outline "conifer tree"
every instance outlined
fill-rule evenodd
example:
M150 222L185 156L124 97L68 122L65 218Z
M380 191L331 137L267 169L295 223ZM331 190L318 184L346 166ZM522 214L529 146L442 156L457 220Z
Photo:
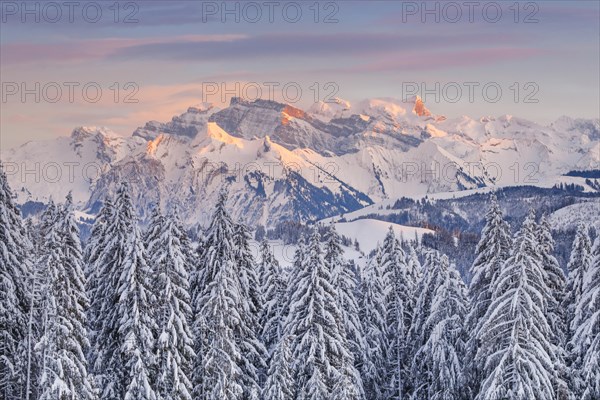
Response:
M290 336L283 336L279 341L276 346L270 361L267 379L263 393L263 400L285 400L292 399L294 395L293 385L294 385L290 368L292 362L290 350Z
M332 389L331 396L330 396L332 400L359 400L366 399L362 385L362 380L354 366L351 354L348 354L347 358L343 359Z
M39 260L39 266L45 277L41 289L41 306L43 310L42 317L40 322L41 336L36 344L35 349L39 356L40 367L39 398L46 400L55 398L60 399L71 395L62 366L62 360L58 346L61 339L60 329L65 325L61 317L66 314L66 310L61 310L64 305L60 304L57 297L61 288L57 287L62 274L60 270L64 259L58 229L57 214L52 204L52 219L48 228L43 237L44 243L44 250Z
M69 194L63 209L58 212L53 224L47 228L44 237L44 254L41 260L42 268L46 275L43 298L46 309L42 336L37 348L41 353L42 368L40 382L40 399L94 399L95 395L88 372L87 362L85 355L89 346L87 332L85 312L88 302L85 292L85 279L83 271L83 258L78 228L73 215L73 206L71 194Z
M591 256L592 260L588 270L585 274L581 297L575 308L575 314L572 324L574 332L570 345L575 371L579 379L574 389L577 395L583 400L590 400L600 398L600 238L596 237Z
M243 308L240 312L244 322L236 332L236 339L240 342L242 378L244 382L244 389L246 398L260 398L261 386L265 379L268 355L264 345L259 338L262 331L260 324L260 317L262 312L263 300L258 277L256 271L256 264L249 246L250 236L247 226L240 224L236 224L234 230L234 243L236 264L238 271L240 293L239 306Z
M510 255L493 282L492 300L480 329L480 346L476 356L477 365L483 365L481 388L475 399L480 400L494 399L521 400L529 399L556 400L555 389L556 378L554 370L557 357L557 348L552 342L551 328L546 316L547 305L552 296L545 283L546 275L537 253L534 216L530 212L517 235Z
M384 398L386 391L386 379L387 373L386 366L387 336L385 299L384 284L382 276L382 260L381 249L378 245L375 256L370 260L365 269L361 287L361 319L364 331L364 353L362 359L361 371L366 398L372 400Z
M193 336L189 326L192 312L190 302L188 270L191 261L189 257L190 253L186 236L174 216L162 216L159 210L155 209L145 239L148 261L152 271L153 283L152 287L157 297L157 302L155 306L155 317L158 327L156 348L157 360L156 391L159 398L166 400L192 400L191 366L195 357L193 346Z
M343 251L340 237L333 224L328 229L325 245L324 261L331 274L332 282L336 295L337 306L341 312L345 331L350 350L353 356L352 363L358 368L360 368L364 346L363 339L363 331L361 322L359 318L359 307L356 295L357 285L356 276L349 263L343 257ZM358 375L358 372L353 370L352 372Z
M32 228L29 234L33 252L28 288L29 294L28 330L24 346L26 363L25 376L25 399L39 399L39 384L41 375L42 355L40 351L36 351L36 346L41 340L47 320L48 306L47 302L49 292L48 287L48 272L43 259L46 255L48 248L45 242L45 238L49 233L51 229L56 230L59 216L58 210L51 198L42 214L37 229Z
M465 335L463 324L467 309L467 295L465 285L454 267L449 267L449 259L445 255L438 259L439 265L428 271L440 275L440 279L434 281L438 286L432 289L434 293L428 318L425 321L424 331L429 333L423 344L417 351L413 360L413 378L415 382L415 389L412 395L412 399L451 400L459 399L465 395L464 386L465 382L463 366L464 361Z
M302 234L301 234L295 250L293 262L290 273L288 274L286 294L286 299L282 317L285 325L288 318L291 307L292 299L295 291L298 286L300 279L299 271L303 270L308 252L307 247L307 238Z
M257 319L253 290L258 285L247 243L248 238L245 228L236 227L225 208L226 194L222 191L218 202L202 248L199 252L198 267L192 277L192 298L194 313L194 330L196 338L197 361L193 371L195 390L195 395L205 399L223 399L256 398L260 395L258 370L264 361L265 350L258 338Z
M62 212L62 220L59 227L62 240L65 259L63 266L67 275L66 279L69 289L69 320L71 324L72 347L68 350L72 352L72 358L77 369L73 371L72 379L79 399L95 398L95 394L90 391L92 387L92 380L89 374L89 368L85 356L90 350L88 323L86 312L90 304L86 292L85 263L78 225L75 219L72 194L68 193Z
M337 306L335 289L333 288L331 274L325 263L320 243L320 236L316 228L312 233L301 271L295 271L298 276L298 283L293 294L285 332L293 338L291 345L293 372L297 399L321 399L330 397L334 388L342 375L343 364L352 358L345 336L342 315ZM358 385L357 381L352 384Z
M552 237L550 225L546 217L543 216L536 228L536 235L539 245L537 252L546 275L546 285L550 290L552 297L548 305L549 320L552 330L557 337L557 344L563 345L565 340L564 334L565 330L565 316L561 309L561 305L565 295L566 279L562 270L557 260L553 255L555 243Z
M382 253L383 278L385 287L386 321L387 345L388 399L403 399L410 390L411 385L409 368L411 350L408 344L409 331L413 322L413 311L415 304L414 295L415 291L414 282L408 271L404 252L395 236L391 226L383 244Z
M96 338L96 356L94 370L97 376L97 383L101 389L100 399L122 398L126 400L134 399L154 400L156 396L152 383L152 374L155 362L152 351L155 345L155 333L157 329L152 308L155 300L150 289L150 271L141 235L130 197L128 185L124 182L118 190L113 214L105 229L104 249L99 262L104 266L98 287L95 292L102 302L98 314L102 318L103 322Z
M114 211L114 206L111 198L106 197L102 206L94 221L90 237L86 245L84 252L85 267L84 271L86 278L86 293L89 299L90 304L87 310L88 330L91 347L88 356L89 365L93 370L97 356L97 350L100 350L96 343L96 337L101 329L103 322L103 317L101 310L104 303L109 301L104 296L110 293L107 291L101 291L105 286L108 275L107 265L103 262L104 253L109 250L106 245L109 238L106 234L106 230L113 217ZM96 381L96 375L92 378Z
M263 240L260 248L261 258L258 267L260 281L261 291L263 295L264 303L262 310L260 324L262 328L261 339L266 348L267 352L271 357L282 337L283 327L283 318L286 288L283 272L279 263L272 253L267 241Z
M469 381L469 387L474 393L478 392L478 387L482 379L480 373L483 369L483 365L477 365L475 356L481 344L479 330L490 305L492 301L493 284L510 254L512 243L509 225L504 221L502 212L495 196L492 194L490 207L485 216L486 223L476 250L476 258L470 269L471 280L469 289L470 309L465 322L469 338L467 342L467 374Z
M201 398L209 400L232 399L243 399L244 392L241 363L241 355L235 335L234 327L243 323L243 317L240 313L238 297L239 289L236 281L234 259L224 260L214 275L206 288L199 304L201 304L197 318L202 318L199 322L200 340L202 344L201 367L197 373L202 375L198 381L201 386L196 388L196 392Z
M572 245L570 258L567 266L568 274L568 279L566 293L563 303L563 308L565 311L569 336L572 337L575 329L571 326L577 306L581 299L584 289L585 277L590 267L592 260L591 252L592 248L588 229L584 224L580 223L577 228L576 235Z
M13 194L9 186L5 172L0 163L0 355L0 396L8 400L21 398L26 388L26 381L27 358L22 351L28 331L28 316L30 301L28 286L31 262L28 256L32 249L19 211L13 201Z
M408 272L410 277L413 282L415 289L422 276L422 267L417 254L415 248L412 243L409 243L408 248L408 253L406 262L407 264Z
M551 233L551 227L546 217L542 216L539 223L536 227L536 237L538 242L537 253L545 274L545 284L551 295L547 303L547 318L550 325L552 336L551 340L556 347L556 366L555 391L559 399L570 400L570 391L566 382L569 376L567 369L566 361L567 355L565 350L565 346L567 338L566 331L566 316L562 308L562 304L564 300L566 287L566 278L557 260L553 255L555 243Z

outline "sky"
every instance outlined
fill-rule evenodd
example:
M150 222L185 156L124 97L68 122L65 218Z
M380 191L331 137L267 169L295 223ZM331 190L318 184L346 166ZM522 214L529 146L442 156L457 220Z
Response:
M173 1L19 2L0 0L0 148L4 150L31 141L69 135L76 126L104 126L126 136L150 120L166 121L190 107L207 101L223 108L235 96L250 100L259 97L287 102L305 109L320 101L331 101L336 97L354 102L373 97L405 98L419 94L433 113L451 117L467 115L475 118L511 114L547 124L564 115L587 118L600 118L600 1L479 2L393 1Z

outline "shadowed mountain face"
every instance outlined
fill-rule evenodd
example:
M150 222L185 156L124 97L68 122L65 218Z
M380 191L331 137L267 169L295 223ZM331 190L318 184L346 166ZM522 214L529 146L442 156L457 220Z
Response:
M76 128L70 136L43 142L30 142L20 147L2 152L5 169L21 203L64 197L70 189L80 207L93 212L106 195L113 194L121 180L129 180L141 218L146 218L155 203L166 209L176 207L189 225L206 222L221 188L226 185L230 193L228 205L237 219L251 225L273 225L284 220L313 220L349 212L386 199L409 195L462 190L494 185L509 186L529 184L552 186L561 175L569 171L594 169L600 160L599 120L578 120L562 117L548 127L510 115L476 120L468 117L449 119L434 115L418 97L405 102L388 99L370 99L354 105L338 99L333 104L319 103L306 112L290 105L264 100L249 102L235 98L227 108L220 110L208 105L197 106L165 123L152 121L139 128L129 137L121 137L104 128ZM57 166L61 173L59 179L49 179L48 165Z

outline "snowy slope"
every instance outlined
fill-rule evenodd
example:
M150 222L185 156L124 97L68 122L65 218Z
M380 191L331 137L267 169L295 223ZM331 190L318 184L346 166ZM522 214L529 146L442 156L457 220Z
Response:
M298 246L291 244L285 244L280 240L269 240L268 243L274 256L282 267L287 268L291 268L293 264L295 252ZM367 256L365 256L364 251L358 251L353 247L342 246L345 259L352 260L360 267L365 267L367 260ZM256 260L260 260L260 243L252 239L249 244L252 254Z
M350 222L341 222L335 223L335 227L340 234L358 241L361 250L367 254L372 250L376 248L378 244L382 243L391 225L397 238L402 238L406 240L414 240L416 236L420 240L424 233L434 233L432 230L421 228L410 227L372 219L362 219Z
M590 201L571 205L560 209L556 211L549 216L549 220L553 227L558 230L575 229L579 223L583 223L589 226L594 226L597 230L600 229L600 199L592 199Z

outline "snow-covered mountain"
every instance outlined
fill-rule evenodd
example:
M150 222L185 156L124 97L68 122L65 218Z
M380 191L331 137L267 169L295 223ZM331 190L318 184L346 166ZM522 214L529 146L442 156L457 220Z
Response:
M475 119L468 117L450 119L435 115L417 97L405 102L389 99L371 99L355 104L338 99L333 103L319 103L305 111L289 105L263 100L249 102L235 98L227 108L218 109L206 104L191 108L166 123L151 121L128 137L119 136L104 128L76 128L70 136L47 141L33 142L1 152L2 162L20 202L62 199L70 189L82 209L94 212L106 194L113 194L120 179L130 181L143 218L156 203L165 208L176 207L189 223L206 222L221 186L228 185L230 206L235 217L251 225L271 225L286 219L309 220L347 213L377 202L402 196L472 189L488 186L506 186L526 184L550 185L569 170L599 169L600 160L600 121L562 117L548 127L511 116Z

